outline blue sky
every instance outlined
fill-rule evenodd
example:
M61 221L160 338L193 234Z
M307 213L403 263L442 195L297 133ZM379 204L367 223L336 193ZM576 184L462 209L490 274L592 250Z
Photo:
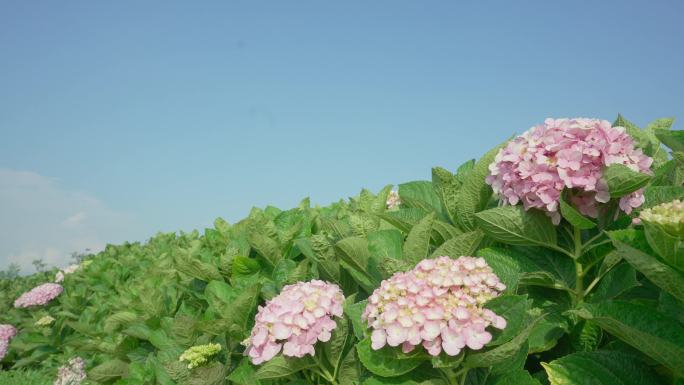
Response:
M363 187L376 190L387 184L429 178L431 166L453 167L477 156L504 139L550 117L598 117L612 120L619 111L640 125L664 115L684 119L684 22L684 3L678 1L526 2L350 1L304 1L126 1L106 2L2 1L0 8L0 268L15 260L27 268L32 258L43 257L51 264L64 264L70 251L126 240L144 240L158 231L204 228L219 215L232 222L244 217L252 206L293 207L304 196L321 205L355 194Z

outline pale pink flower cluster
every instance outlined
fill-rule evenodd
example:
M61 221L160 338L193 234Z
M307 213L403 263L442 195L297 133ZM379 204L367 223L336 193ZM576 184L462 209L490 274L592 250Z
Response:
M386 204L387 209L393 209L397 207L401 204L401 201L398 192L394 190L391 190L388 195L387 199Z
M24 308L34 306L41 306L47 304L63 292L63 288L60 284L54 283L45 283L34 288L27 292L23 293L20 297L15 300L14 305L15 308Z
M53 385L81 385L86 378L85 361L79 357L71 358L66 365L60 367L58 371L57 377L53 383Z
M430 355L437 356L443 351L450 356L458 355L464 347L476 350L481 348L491 340L493 336L485 329L491 325L501 330L506 327L506 320L482 306L489 300L499 295L506 288L483 258L462 256L457 259L444 256L421 261L412 271L395 273L392 277L382 282L380 287L370 296L362 317L372 329L371 340L373 349L377 350L387 345L394 347L401 345L405 353L412 351L417 345L422 345Z
M14 326L6 324L0 324L0 361L4 358L7 353L9 344L11 339L17 334L17 330Z
M60 283L64 281L65 276L63 272L62 271L58 271L56 274L55 279L55 283Z
M607 203L610 199L607 183L602 179L604 167L613 164L622 164L635 171L651 174L650 166L653 160L635 147L633 140L625 131L624 127L612 127L610 122L604 120L577 118L579 119L546 119L544 123L531 128L523 134L509 142L497 155L494 162L489 166L490 174L485 180L501 198L503 202L513 205L522 202L525 209L534 208L546 211L556 225L560 222L559 201L563 188L576 189L572 201L582 214L595 218L598 216L598 203ZM624 212L629 213L644 202L643 190L639 190L620 199L619 206Z
M268 301L265 306L260 306L255 319L256 323L249 338L242 343L247 347L245 352L251 359L253 364L260 364L271 359L282 350L285 356L302 357L307 354L314 355L314 346L317 341L328 341L331 336L331 332L336 326L333 316L342 317L344 297L339 287L320 280L313 280L309 282L301 282L291 285L285 286L279 295Z

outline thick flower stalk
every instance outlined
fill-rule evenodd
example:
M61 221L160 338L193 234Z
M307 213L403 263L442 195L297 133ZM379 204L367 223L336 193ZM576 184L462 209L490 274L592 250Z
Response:
M86 378L85 361L79 357L71 358L66 365L60 367L58 371L57 377L53 383L53 385L81 385Z
M612 127L610 122L604 120L577 118L579 119L546 119L544 123L531 128L523 134L514 139L498 152L494 162L489 166L490 174L485 180L504 203L515 205L521 201L525 209L535 208L546 211L556 225L560 222L559 203L563 189L573 189L571 200L582 214L595 218L598 216L598 204L608 202L610 198L608 187L603 177L604 168L612 164L623 164L634 171L651 174L650 166L653 160L635 147L632 139L625 131L624 127ZM642 205L644 201L643 190L639 190L621 198L619 202L620 209L629 214L633 209Z
M45 283L34 288L27 292L23 293L20 297L15 300L14 305L15 308L25 308L33 306L41 306L47 304L63 292L63 288L60 284L54 283Z
M332 317L342 317L344 297L339 287L320 280L313 280L309 282L301 282L291 285L285 286L280 294L268 301L265 305L259 307L255 320L255 325L249 338L242 343L247 347L245 352L251 359L253 364L260 364L271 359L282 350L285 356L302 357L307 354L314 355L314 346L317 341L327 342L331 336L331 331L335 329L336 323Z
M0 361L4 358L7 353L9 344L11 339L17 334L17 330L14 326L6 324L0 324Z
M202 345L194 346L188 349L180 356L179 361L185 361L189 362L188 369L192 369L199 366L203 365L207 363L211 357L219 353L221 349L221 344L208 344Z
M458 355L465 346L475 350L480 349L491 340L493 336L485 329L490 325L499 329L506 328L506 320L482 306L489 300L499 295L506 288L483 258L463 256L457 259L442 256L435 259L427 259L420 262L414 269L407 272L398 272L388 279L383 281L368 299L368 303L361 317L372 330L371 339L373 349L377 350L386 345L394 347L401 345L403 351L408 353L420 344L433 356L439 355L442 351L451 356Z
M388 209L393 209L397 207L401 204L401 201L398 192L392 189L389 193L386 203L387 210Z
M55 320L55 318L54 317L47 315L48 316L44 316L34 323L35 326L40 327L47 327L53 324Z
M641 212L639 217L641 221L652 223L659 225L669 234L676 237L684 237L684 202L677 200L670 202L661 204L651 208L645 209Z

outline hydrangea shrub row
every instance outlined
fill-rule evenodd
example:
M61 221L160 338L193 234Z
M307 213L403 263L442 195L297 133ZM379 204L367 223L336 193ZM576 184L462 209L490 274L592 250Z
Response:
M675 384L684 378L684 329L681 312L684 296L684 204L684 134L670 129L671 119L658 119L642 130L620 116L614 124L598 119L548 119L476 161L465 162L455 170L433 168L432 180L402 183L396 191L389 185L376 194L363 190L360 195L325 207L312 207L308 199L292 210L254 209L245 220L231 225L220 219L203 233L159 234L147 242L113 246L77 265L36 275L0 281L0 380L5 372L39 371L56 384L125 385L155 383L167 385L281 384L372 385L389 383L497 385L508 384Z

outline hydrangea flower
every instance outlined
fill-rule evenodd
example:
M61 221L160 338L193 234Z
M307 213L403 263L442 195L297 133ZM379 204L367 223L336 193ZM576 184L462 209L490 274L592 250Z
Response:
M217 354L221 349L221 344L207 344L203 345L194 346L188 349L180 356L179 361L185 361L189 362L188 369L192 369L201 365L207 363L209 358Z
M14 326L6 324L0 324L0 361L4 358L7 353L8 347L11 339L17 334L17 330Z
M398 192L392 189L389 193L386 203L387 210L388 209L393 209L397 207L401 204L401 201Z
M56 274L55 279L55 283L60 283L64 281L65 276L63 272L62 271L58 271Z
M264 306L260 306L255 319L256 323L251 332L251 336L242 343L247 347L245 354L249 356L254 364L259 364L271 359L282 350L285 356L302 357L307 354L314 355L314 346L317 341L327 342L331 336L331 331L335 329L336 323L332 317L342 317L344 297L339 287L320 280L313 280L285 286L279 295L268 301Z
M71 358L66 365L60 367L58 371L57 377L53 383L53 385L81 385L86 378L85 361L79 357Z
M361 316L372 330L371 338L372 349L377 350L386 345L394 347L401 345L403 352L408 353L421 344L430 355L437 356L443 351L450 356L458 355L465 346L475 350L480 349L491 340L493 336L485 329L490 325L499 329L506 328L506 320L489 309L483 308L483 304L500 294L506 288L483 258L463 256L455 259L445 256L434 259L427 259L420 262L414 269L407 272L398 272L388 279L383 281L368 299L368 303Z
M75 264L73 264L69 266L62 270L65 275L71 274L79 270L80 266L81 265Z
M490 174L485 180L504 203L515 205L521 201L525 209L536 208L547 212L555 224L560 223L559 202L563 188L574 189L575 193L571 199L582 214L595 218L598 216L598 203L604 203L610 200L607 183L602 179L604 167L613 164L623 164L634 171L651 174L650 166L653 160L635 147L632 139L625 131L624 127L612 127L611 123L604 120L578 118L576 119L546 119L544 123L531 128L523 134L514 139L498 152L494 162L489 166ZM639 190L621 198L619 202L620 209L629 214L633 208L639 207L644 201L643 190Z
M654 223L660 225L668 233L673 236L678 237L684 236L684 202L677 200L673 200L673 201L661 204L651 208L644 209L640 214L640 220L646 222Z
M51 316L48 315L41 318L37 321L36 321L34 325L38 327L46 327L51 325L55 320L55 318Z
M54 283L45 283L34 288L27 292L23 293L20 297L15 300L14 305L15 308L24 308L32 306L38 306L45 305L58 296L63 292L63 288L60 284Z

